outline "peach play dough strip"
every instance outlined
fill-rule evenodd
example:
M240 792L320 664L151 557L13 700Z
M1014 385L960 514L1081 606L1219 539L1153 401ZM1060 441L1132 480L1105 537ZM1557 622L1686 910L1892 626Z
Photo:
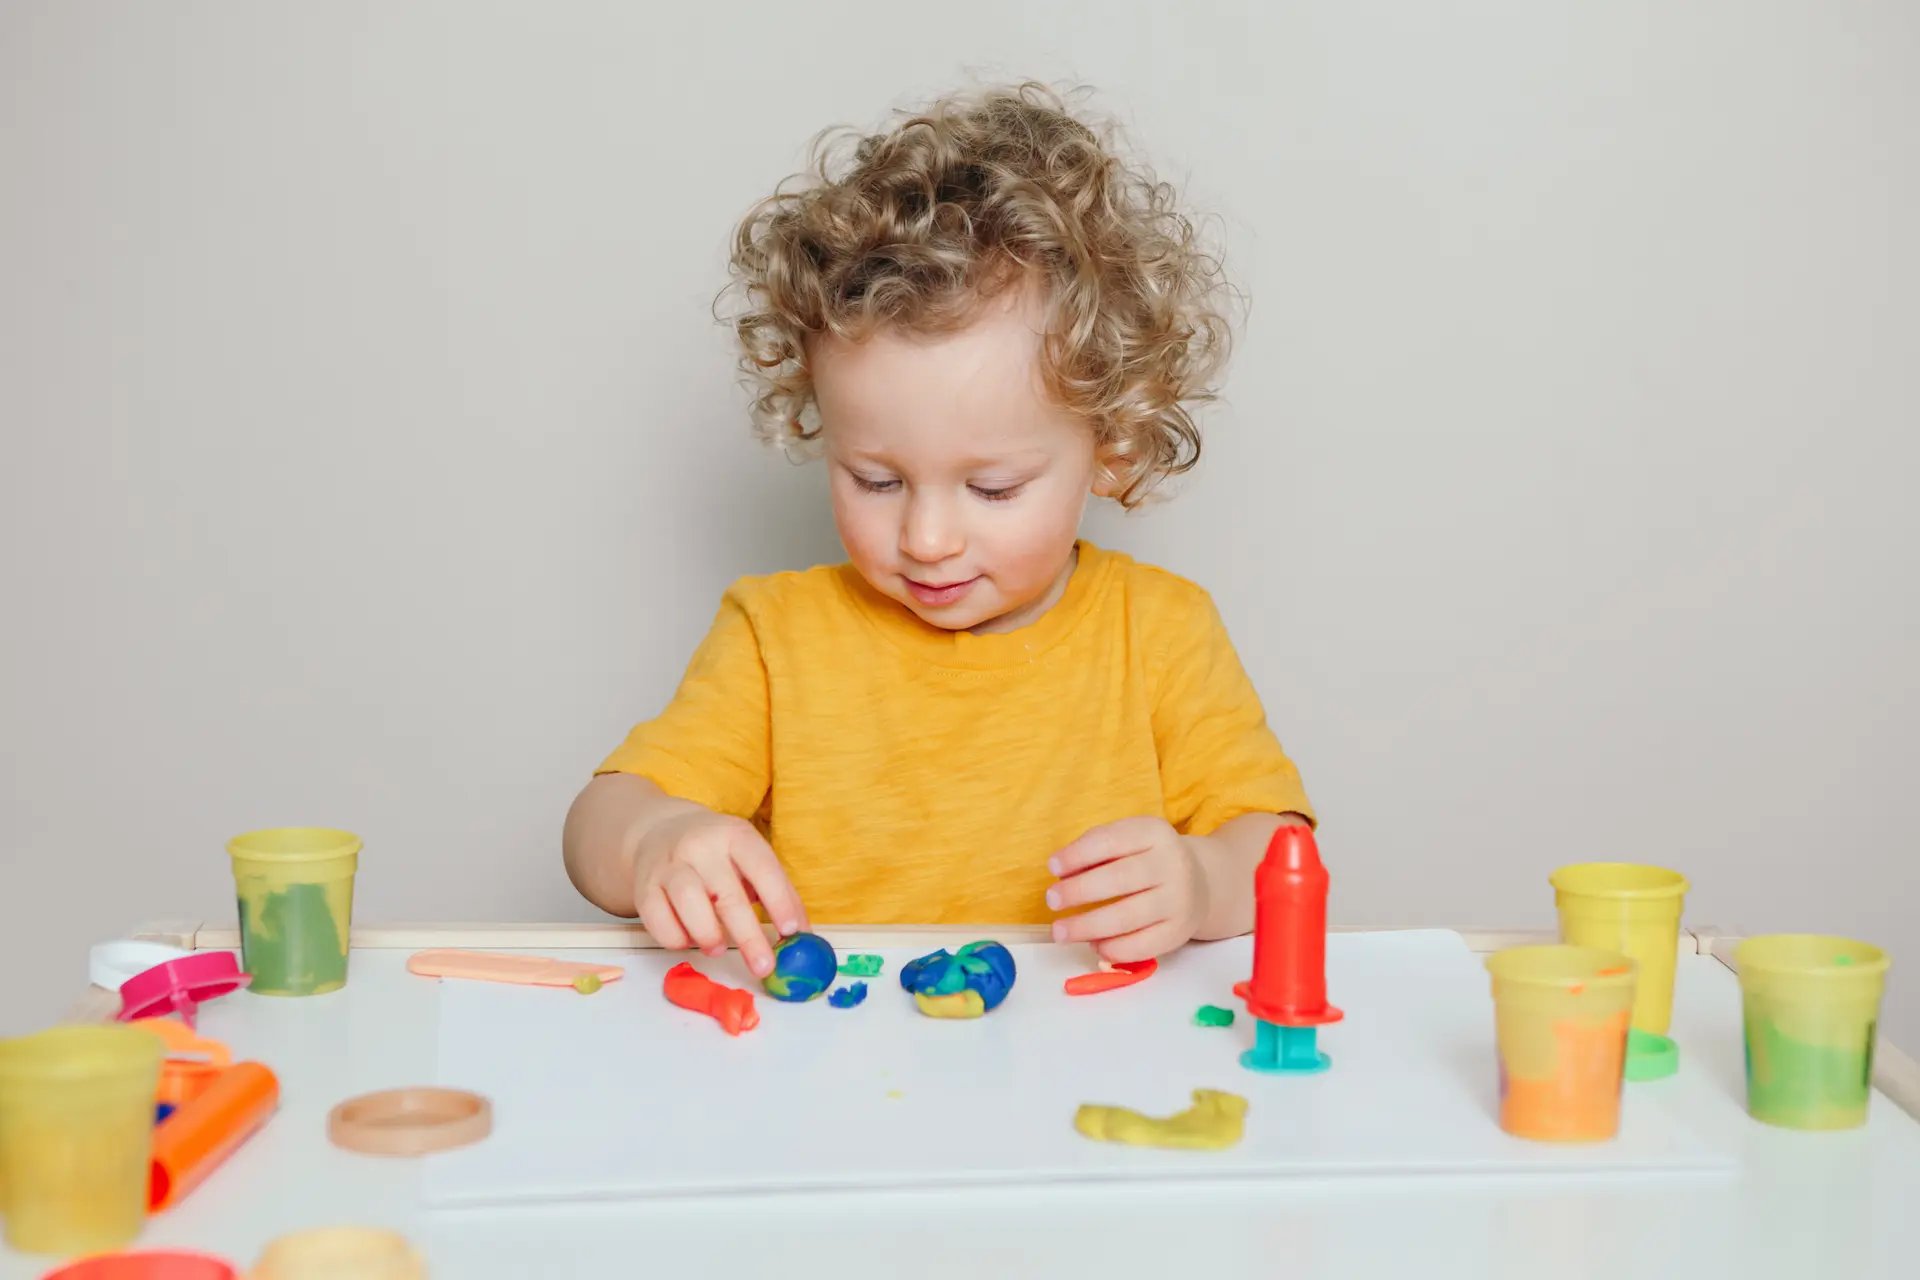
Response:
M551 987L570 987L580 977L593 976L606 983L618 980L624 972L621 966L565 961L543 956L442 949L430 949L414 953L408 960L407 969L415 975Z

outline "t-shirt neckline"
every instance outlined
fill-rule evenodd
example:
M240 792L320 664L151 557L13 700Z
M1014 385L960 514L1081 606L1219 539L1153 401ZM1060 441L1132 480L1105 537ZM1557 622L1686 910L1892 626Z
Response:
M1031 662L1069 635L1098 599L1110 575L1113 555L1082 538L1076 541L1077 561L1060 599L1040 617L1013 631L982 634L946 630L929 625L904 606L875 590L849 562L838 567L838 579L857 609L895 646L942 666L972 669L991 669Z

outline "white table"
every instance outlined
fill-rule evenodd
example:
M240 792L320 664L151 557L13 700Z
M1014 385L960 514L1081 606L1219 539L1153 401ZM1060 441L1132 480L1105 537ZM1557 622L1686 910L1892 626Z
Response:
M327 1109L357 1093L435 1079L438 985L405 973L406 956L425 945L563 951L633 944L644 936L624 926L357 929L349 988L329 997L283 1000L234 995L202 1009L201 1030L274 1067L282 1079L283 1105L271 1123L176 1210L151 1221L139 1244L207 1248L245 1267L274 1235L320 1225L393 1226L424 1250L435 1280L554 1280L574 1276L701 1276L741 1267L791 1280L825 1277L1169 1276L1176 1266L1206 1276L1362 1277L1414 1272L1429 1280L1703 1277L1861 1280L1920 1276L1920 1119L1913 1060L1883 1042L1871 1123L1859 1132L1804 1134L1775 1130L1745 1118L1738 983L1723 959L1730 940L1696 932L1683 937L1673 1028L1686 1053L1722 1087L1728 1105L1696 1118L1704 1134L1741 1161L1737 1176L1367 1179L1343 1184L1145 1185L1010 1191L839 1193L550 1206L503 1212L426 1212L421 1206L421 1161L362 1157L331 1148L323 1133ZM834 930L847 946L952 945L949 930ZM232 930L187 927L144 934L200 948L235 946ZM39 1277L50 1264L0 1250L0 1280ZM1465 933L1477 951L1535 936ZM109 1002L94 990L74 1017L96 1016ZM1003 941L1028 941L1033 931L997 929Z

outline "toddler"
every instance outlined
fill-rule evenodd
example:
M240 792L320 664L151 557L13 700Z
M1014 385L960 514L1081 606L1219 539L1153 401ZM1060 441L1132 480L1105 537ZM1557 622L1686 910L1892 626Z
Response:
M1090 943L1107 962L1136 961L1252 928L1252 872L1277 825L1314 821L1298 772L1278 743L1208 594L1191 582L1078 537L1090 496L1136 506L1160 480L1193 466L1201 443L1190 408L1208 400L1228 342L1219 274L1168 190L1036 84L950 97L845 151L818 146L808 182L765 199L736 230L731 263L742 305L734 322L762 436L822 454L846 563L743 579L727 590L669 705L633 729L574 800L563 834L567 873L589 901L640 921L662 946L718 954L733 943L757 977L773 964L755 904L784 936L820 923L1052 923L1055 940Z

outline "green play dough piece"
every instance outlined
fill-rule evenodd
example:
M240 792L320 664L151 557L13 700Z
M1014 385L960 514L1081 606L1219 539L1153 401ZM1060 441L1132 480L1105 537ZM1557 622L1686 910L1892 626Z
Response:
M879 974L883 967L883 958L874 954L851 954L839 966L839 974L857 977L871 977Z
M603 984L599 976L591 973L578 975L573 981L572 986L578 992L584 995L590 995L600 990Z
M1204 1005L1198 1008L1193 1016L1193 1024L1208 1027L1224 1027L1232 1025L1236 1016L1231 1010L1212 1005Z

